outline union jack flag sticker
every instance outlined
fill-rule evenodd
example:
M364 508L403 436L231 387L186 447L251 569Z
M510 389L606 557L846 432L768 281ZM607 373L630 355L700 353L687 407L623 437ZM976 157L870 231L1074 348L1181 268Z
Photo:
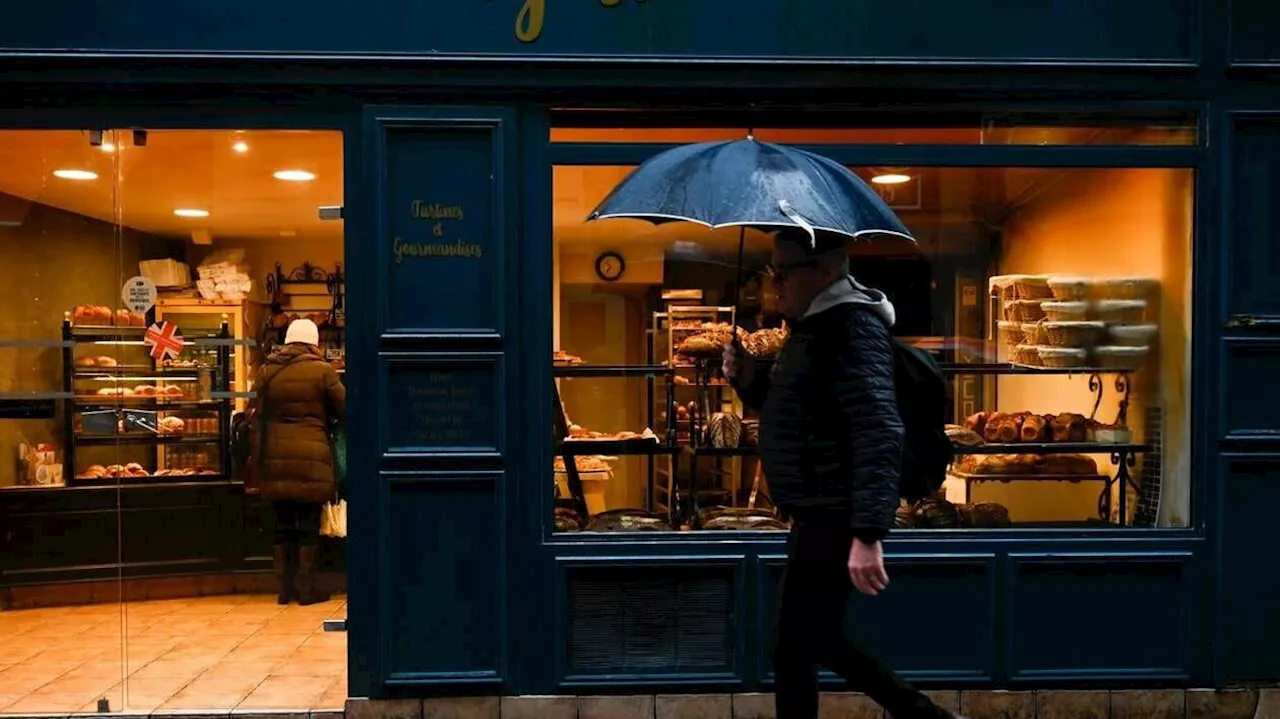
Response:
M150 355L157 361L176 358L182 351L185 345L184 339L174 324L167 321L152 325L145 331L144 342L150 348Z

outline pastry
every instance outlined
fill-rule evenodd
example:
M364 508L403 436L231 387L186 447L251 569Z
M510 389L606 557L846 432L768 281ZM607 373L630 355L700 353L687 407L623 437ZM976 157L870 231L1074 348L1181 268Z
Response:
M1078 454L1058 454L1044 456L1041 463L1044 474L1067 475L1078 475L1085 476L1098 474L1098 468L1095 460L1087 456Z
M136 472L141 471L145 472L145 468L140 464L135 462L125 465L124 469L129 472Z
M678 354L694 357L713 358L722 355L724 345L728 342L732 335L728 332L720 333L708 333L704 332L690 336L682 341L677 349Z
M1051 439L1055 442L1084 442L1087 438L1086 418L1082 415L1071 413L1060 413L1050 423Z
M181 387L174 385L170 385L162 388L157 388L157 394L162 394L168 397L180 397L183 395L183 391Z
M97 366L107 368L113 368L118 366L118 361L112 357L106 356L101 356L95 359Z
M127 472L124 465L114 464L106 467L106 475L113 477L118 477Z
M1020 433L1020 439L1024 442L1043 442L1048 434L1048 424L1044 418L1038 415L1030 415L1025 418L1021 426Z
M82 357L76 359L75 364L79 367L94 367L98 365L97 359L93 357Z
M155 386L147 385L139 385L134 388L133 392L137 395L146 396L156 396L157 392L157 388Z
M964 427L969 430L979 433L983 433L989 416L988 412L978 412L966 418L964 422Z

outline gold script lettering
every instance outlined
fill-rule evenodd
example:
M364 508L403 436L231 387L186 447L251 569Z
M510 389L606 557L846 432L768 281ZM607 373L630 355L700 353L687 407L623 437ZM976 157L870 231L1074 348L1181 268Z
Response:
M447 205L439 203L430 203L416 198L411 204L411 215L416 219L430 220L434 221L443 220L465 220L465 215L462 205Z
M404 258L458 258L479 259L483 257L484 248L480 245L468 243L460 239L454 242L435 242L431 243L415 242L408 242L396 236L393 240L393 252L396 264L401 264Z

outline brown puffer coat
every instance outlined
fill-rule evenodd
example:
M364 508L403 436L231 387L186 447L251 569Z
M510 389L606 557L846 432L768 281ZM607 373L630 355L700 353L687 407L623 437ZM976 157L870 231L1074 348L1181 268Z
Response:
M258 374L254 389L258 396L254 430L252 435L262 498L269 501L324 502L333 498L336 488L329 431L329 421L345 422L345 389L336 372L316 346L291 343L271 355ZM259 448L261 431L256 423L265 421L265 453Z

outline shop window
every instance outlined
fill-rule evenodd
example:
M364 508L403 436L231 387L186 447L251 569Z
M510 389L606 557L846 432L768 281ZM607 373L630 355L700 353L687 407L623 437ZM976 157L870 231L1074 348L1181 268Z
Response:
M1099 117L1090 115L1041 117L1025 115L996 115L946 116L930 120L919 114L893 119L891 127L882 119L867 118L877 124L860 127L795 128L779 126L766 120L751 129L744 125L740 113L721 124L714 124L714 117L701 112L697 120L703 126L644 128L614 126L608 121L619 113L585 116L579 113L567 113L551 132L551 141L566 143L688 143L738 140L750 133L762 141L799 145L858 144L1061 146L1088 145L1137 146L1194 146L1199 138L1194 114L1178 113L1159 114L1146 117ZM806 122L813 122L811 115L806 115Z
M865 168L853 169L877 188L918 239L861 241L851 246L851 270L862 283L884 290L896 308L898 338L932 352L950 378L950 428L958 453L938 497L899 511L900 528L1028 528L1185 527L1189 521L1192 170L1152 168ZM583 221L596 204L634 168L618 166L559 166L554 169L554 371L559 395L555 463L547 491L556 493L554 530L559 538L581 532L785 530L787 518L773 508L768 480L756 459L757 422L722 377L714 351L701 357L681 351L693 338L736 323L749 332L784 327L765 268L773 243L769 234L747 232L740 304L735 304L738 229L713 231L688 223L650 224L635 220Z
M323 634L325 618L345 616L341 593L307 607L278 604L273 546L280 528L308 547L319 528L319 502L279 513L260 496L233 442L267 355L284 342L290 320L307 317L319 327L305 363L318 369L326 359L344 374L343 222L320 219L319 207L343 203L342 134L335 131L131 130L0 131L0 453L0 511L5 530L0 546L0 635L8 653L0 680L0 713L32 714L243 708L278 704L281 696L296 697L295 709L340 709L346 697L345 634ZM319 538L315 552L297 550L288 563L310 600L342 587L343 547L339 539Z

